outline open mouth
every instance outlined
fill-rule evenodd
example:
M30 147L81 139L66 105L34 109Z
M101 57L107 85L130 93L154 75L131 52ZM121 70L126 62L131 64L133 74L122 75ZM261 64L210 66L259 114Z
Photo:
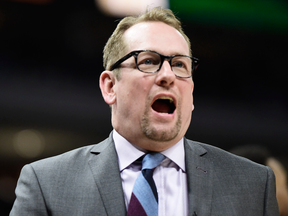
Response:
M175 106L173 99L171 97L163 96L159 98L152 104L152 109L157 112L161 113L165 113L172 114L174 111L176 107Z

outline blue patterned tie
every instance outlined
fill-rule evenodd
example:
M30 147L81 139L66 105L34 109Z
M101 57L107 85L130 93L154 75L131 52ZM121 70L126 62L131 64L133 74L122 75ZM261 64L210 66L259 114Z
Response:
M165 156L159 153L152 152L145 155L142 162L142 169L140 174L136 180L133 189L130 201L128 208L127 216L158 216L158 196L156 187L155 183L153 179L153 171L155 167L156 167L164 160Z

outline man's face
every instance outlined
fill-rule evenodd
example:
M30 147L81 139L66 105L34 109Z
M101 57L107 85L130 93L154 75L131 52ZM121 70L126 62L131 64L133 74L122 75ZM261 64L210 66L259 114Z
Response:
M113 88L115 95L115 101L112 106L112 123L115 130L132 143L145 149L153 151L161 151L170 147L180 140L185 134L190 124L192 112L194 108L192 95L194 86L192 78L177 78L171 69L168 61L165 60L159 72L150 74L140 72L136 67L134 56L121 63L121 78L115 81ZM161 22L143 22L133 26L125 32L124 39L128 45L127 53L136 50L152 50L165 55L173 55L178 54L189 55L189 49L183 36L177 30L170 26Z

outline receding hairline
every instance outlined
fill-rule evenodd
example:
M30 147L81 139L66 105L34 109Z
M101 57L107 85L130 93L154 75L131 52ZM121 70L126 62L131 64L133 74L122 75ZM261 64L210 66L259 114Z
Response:
M165 25L170 28L175 30L180 37L184 40L187 47L187 49L190 56L191 54L191 47L188 45L190 45L187 41L183 34L177 29L170 25L164 22L156 20L157 21L151 20L152 21L148 20L149 21L143 21L136 23L128 28L129 29L126 29L122 36L122 40L125 45L126 50L124 50L122 51L127 53L130 47L129 47L131 43L130 42L132 41L128 40L127 35L127 33L129 37L129 31L134 31L131 29L135 28L135 26L143 24L157 23ZM131 37L130 39L139 39L137 38ZM176 54L184 54L182 53L173 53ZM145 49L150 49L146 47L145 47ZM148 26L147 26L148 28L150 27Z

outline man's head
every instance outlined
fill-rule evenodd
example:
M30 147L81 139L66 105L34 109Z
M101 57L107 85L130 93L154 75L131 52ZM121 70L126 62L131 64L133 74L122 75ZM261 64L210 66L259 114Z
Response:
M142 22L157 21L165 23L171 26L177 30L182 34L186 41L189 48L190 49L190 41L182 29L181 23L175 16L172 11L168 9L164 9L157 7L141 15L136 17L130 16L123 18L119 23L113 33L110 37L104 48L103 54L103 65L105 70L109 70L113 63L114 63L124 55L127 51L129 44L123 39L123 35L127 29L138 23ZM117 78L121 76L117 73L120 71L116 69L114 72ZM191 56L191 49L188 54Z
M192 74L192 63L189 39L184 34L181 28L180 22L176 19L171 11L157 8L137 18L125 18L119 25L109 40L104 50L104 63L106 70L100 75L100 86L104 100L108 104L112 107L112 124L115 130L132 143L144 149L154 151L161 151L170 147L178 142L185 134L190 124L193 109L194 109L192 92L193 94L194 84L190 75ZM132 56L124 60L114 71L110 71L112 65L124 56L134 51L149 50L153 53L156 52L166 57L158 71L154 73L145 73L146 69L156 64L152 58L148 58L144 55L136 57ZM178 72L180 70L186 71L188 78L180 78ZM180 55L185 57L176 57L172 59L166 56L173 56ZM183 58L190 61L178 60ZM121 78L116 74L121 73ZM115 74L115 70L119 71Z

